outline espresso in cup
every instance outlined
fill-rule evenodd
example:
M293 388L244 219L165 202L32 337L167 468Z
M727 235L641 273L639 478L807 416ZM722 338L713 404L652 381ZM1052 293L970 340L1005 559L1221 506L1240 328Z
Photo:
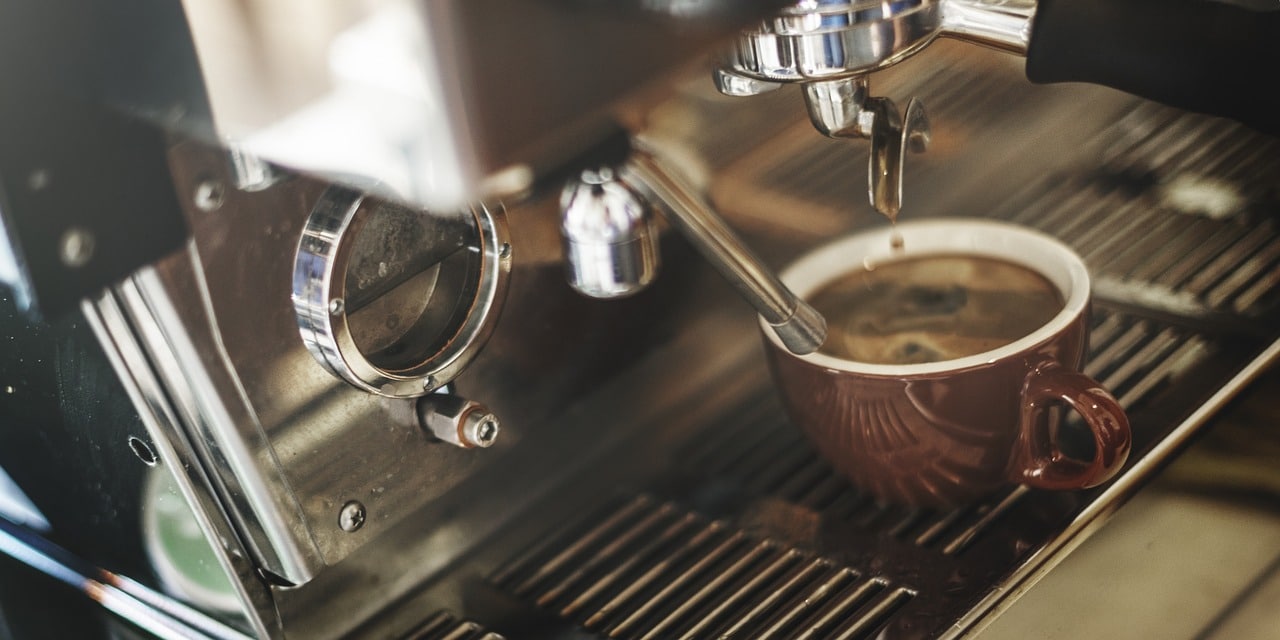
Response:
M956 359L996 349L1034 332L1054 317L1063 307L1062 295L1050 281L1038 272L1010 262L981 256L944 254L895 260L860 267L833 280L808 297L808 302L827 320L828 336L821 350L835 357L876 364L914 364Z
M1069 247L1038 231L991 220L941 219L898 224L906 249L891 249L892 229L877 229L841 238L806 254L781 272L782 281L821 312L828 321L828 340L818 351L800 356L788 351L766 321L761 320L771 371L791 421L808 435L820 453L854 483L883 501L928 506L951 506L975 499L1008 484L1023 484L1042 489L1067 490L1093 486L1112 477L1123 465L1132 443L1127 417L1114 396L1080 370L1087 350L1090 300L1089 279L1084 263ZM1058 405L1082 416L1095 444L1092 460L1063 457L1057 439Z

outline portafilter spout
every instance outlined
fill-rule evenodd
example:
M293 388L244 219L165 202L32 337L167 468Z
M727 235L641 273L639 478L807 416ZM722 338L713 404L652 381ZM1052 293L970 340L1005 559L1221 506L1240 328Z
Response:
M914 97L909 101L905 112L900 112L893 100L870 96L867 76L854 77L813 82L803 84L805 102L810 121L818 131L831 138L865 138L871 141L868 168L868 197L873 207L891 220L895 220L902 203L902 180L905 157L909 151L922 152L927 149L932 134L923 103Z
M654 205L735 288L775 330L787 349L799 355L816 351L826 339L826 322L820 314L785 286L777 276L747 246L715 211L713 205L684 177L641 140L635 140L629 159L617 168L589 170L572 179L565 188L561 206L565 221L562 228L570 281L578 291L593 297L608 298L635 291L649 282L654 269L645 265L655 253L656 234L649 233L645 212ZM636 238L642 238L646 248L637 250ZM641 278L627 276L632 273L650 276ZM600 229L610 229L606 235Z

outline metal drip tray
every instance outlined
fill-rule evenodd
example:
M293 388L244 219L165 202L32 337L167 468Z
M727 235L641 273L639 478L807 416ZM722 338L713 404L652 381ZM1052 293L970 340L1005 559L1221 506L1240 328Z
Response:
M1088 373L1113 390L1132 417L1135 451L1120 477L1093 491L1050 493L1018 487L956 510L940 511L877 503L832 471L798 430L787 423L754 349L709 380L690 374L680 420L648 419L578 468L421 599L469 584L461 605L488 626L516 638L930 638L974 635L1080 543L1178 452L1207 420L1277 356L1280 315L1275 284L1280 281L1280 195L1280 143L1227 122L1173 111L1102 91L1088 118L1068 119L1085 108L998 71L1004 61L981 54L952 56L941 46L931 77L885 75L891 93L929 89L944 99L932 115L943 138L937 156L909 163L907 185L921 185L906 216L987 215L1037 227L1068 242L1085 257L1097 282ZM770 121L771 140L751 149L713 127L691 137L694 144L736 155L708 160L721 173L712 191L737 224L771 238L778 263L828 235L882 222L862 201L863 149L819 140L804 121L789 127ZM1049 141L1062 141L1064 117L1077 127L1057 161L1030 167L1018 158ZM716 122L723 102L693 95L683 107L700 122ZM1001 117L974 117L992 104L1011 105ZM997 138L1008 145L1001 154L977 142ZM948 148L946 135L965 136L965 144ZM750 345L758 336L733 334Z
M799 431L788 424L775 398L763 389L757 398L713 423L662 472L663 481L632 497L609 499L600 512L573 523L535 534L543 543L508 560L488 578L498 587L596 633L619 638L792 637L832 638L937 637L965 630L958 626L985 598L1005 596L1001 586L1015 578L1023 564L1072 527L1081 514L1104 505L1104 492L1052 493L1018 488L954 510L940 511L879 503L854 488L827 466ZM1226 343L1186 329L1104 308L1096 312L1090 369L1122 398L1134 419L1140 468L1172 427L1166 416L1180 397L1187 398L1187 372L1199 371L1231 349ZM1195 408L1194 399L1181 402L1183 414Z
M741 529L728 520L714 520L669 501L661 502L647 494L609 506L603 513L553 539L553 544L520 557L493 577L495 583L589 629L612 637L641 638L759 637L784 635L803 638L860 638L879 627L916 596L914 590L860 570L835 557L824 557L770 537Z

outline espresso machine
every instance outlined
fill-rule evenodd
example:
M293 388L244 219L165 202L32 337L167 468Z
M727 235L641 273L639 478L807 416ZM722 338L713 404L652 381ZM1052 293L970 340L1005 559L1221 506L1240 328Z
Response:
M1280 354L1280 191L1280 105L1259 71L1276 64L1280 11L1204 0L626 0L388 0L339 4L49 0L0 3L0 592L0 637L325 638L974 638L1136 494ZM898 217L989 216L1038 228L1074 246L1094 272L1095 305L1089 373L1113 390L1133 420L1134 452L1120 476L1096 489L1055 494L1014 486L986 500L945 509L881 503L851 487L785 419L765 368L757 315L797 354L822 345L825 322L774 275L790 259L830 237ZM52 603L77 615L40 615Z

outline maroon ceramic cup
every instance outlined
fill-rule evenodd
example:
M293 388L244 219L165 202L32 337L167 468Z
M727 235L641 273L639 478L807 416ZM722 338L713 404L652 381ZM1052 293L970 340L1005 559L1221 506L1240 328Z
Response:
M888 261L939 254L984 256L1022 265L1043 275L1058 288L1065 303L1058 315L1030 335L993 350L968 357L931 363L894 365L864 363L833 357L820 351L800 357L788 352L766 322L761 321L770 368L790 418L807 434L828 461L857 485L883 501L924 506L951 506L979 498L1000 487L1018 483L1053 491L1092 487L1111 478L1126 460L1132 441L1126 414L1113 396L1080 370L1086 352L1090 302L1090 280L1084 263L1071 249L1047 235L1011 224L987 220L941 219L902 223L897 228L905 243L904 252L891 251L891 229L883 228L845 237L808 253L784 270L780 278L803 299L849 271ZM1058 447L1058 413L1047 409L1057 404L1078 412L1092 433L1095 452L1091 461L1064 456Z

